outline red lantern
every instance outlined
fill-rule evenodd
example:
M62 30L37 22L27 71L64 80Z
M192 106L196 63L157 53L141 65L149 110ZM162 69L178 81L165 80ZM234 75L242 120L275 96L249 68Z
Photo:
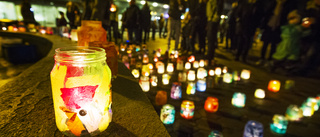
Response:
M188 61L192 63L193 62L195 61L195 57L193 55L189 57L188 60Z
M205 103L204 107L207 112L215 112L218 110L219 102L218 104L218 99L214 97L210 97L210 95L205 102Z

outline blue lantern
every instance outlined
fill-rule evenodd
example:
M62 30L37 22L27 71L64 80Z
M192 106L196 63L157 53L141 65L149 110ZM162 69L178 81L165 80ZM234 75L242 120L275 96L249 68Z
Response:
M175 110L174 106L170 105L171 104L167 104L163 106L161 110L160 119L164 124L173 124L175 119Z
M285 134L287 129L288 123L287 117L286 119L283 115L280 115L276 114L276 116L275 114L273 118L273 122L274 123L270 124L270 127L271 131L272 131L279 134Z
M197 91L202 92L206 91L206 80L205 79L201 79L197 81Z
M251 120L250 121L249 120L245 126L243 137L263 137L263 125L259 122Z

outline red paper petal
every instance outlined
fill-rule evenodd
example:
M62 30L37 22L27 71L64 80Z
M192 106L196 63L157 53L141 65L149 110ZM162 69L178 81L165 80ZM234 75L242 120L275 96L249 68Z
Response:
M65 104L68 108L76 109L80 109L83 105L92 101L95 93L96 87L97 89L98 85L94 86L84 86L72 88L61 88L62 95L61 96Z

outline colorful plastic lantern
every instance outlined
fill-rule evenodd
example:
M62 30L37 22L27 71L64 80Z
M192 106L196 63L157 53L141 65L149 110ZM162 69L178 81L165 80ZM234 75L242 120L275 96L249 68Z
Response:
M158 63L157 61L157 70L158 74L163 74L165 69L163 68L165 68L163 63L159 61Z
M170 105L171 104L167 104L163 106L161 110L160 116L160 120L165 124L173 124L175 119L175 110L174 106Z
M232 102L232 106L233 105L236 107L241 108L245 106L246 96L244 93L236 92L233 94Z
M287 108L285 116L289 121L299 121L303 116L303 111L296 105L291 105Z
M295 81L291 80L286 80L285 83L285 89L287 90L292 89L295 85Z
M170 76L167 74L163 74L162 77L162 81L163 85L168 85L170 80Z
M149 77L143 76L141 76L140 79L139 83L142 89L142 91L147 92L150 90L150 84Z
M241 71L240 77L245 80L246 80L250 79L251 71L244 69Z
M215 75L220 76L222 72L221 68L219 67L218 66L215 70Z
M186 72L179 72L178 75L178 81L181 82L185 82L186 80L187 75Z
M198 61L194 61L193 64L193 68L199 68L199 62Z
M237 71L234 71L233 74L233 80L236 81L240 81L240 78Z
M256 89L255 94L254 92L255 97L261 99L265 98L265 91L262 89Z
M268 89L268 90L274 92L278 92L280 89L281 84L280 81L276 80L272 80L269 82Z
M70 36L72 41L78 41L77 29L72 29L71 32L71 36ZM41 33L43 33L42 31ZM44 33L45 33L45 32L44 31Z
M140 73L138 69L134 69L132 70L132 74L135 78L139 78L140 77Z
M232 74L228 73L225 73L223 76L223 81L226 83L232 83L233 78Z
M202 79L206 77L207 75L207 70L203 68L199 68L197 71L197 79Z
M180 99L181 97L182 92L181 89L181 83L175 82L172 84L171 93L171 98L174 99Z
M149 65L143 65L142 68L142 75L145 76L149 76L150 74Z
M188 79L187 77L188 81L194 81L195 79L195 71L193 70L189 70L188 73Z
M285 134L287 129L288 124L288 120L282 115L280 115L276 114L275 116L274 114L273 120L272 118L273 122L274 123L270 124L270 127L271 131L272 131L279 134Z
M144 54L143 57L143 63L147 64L148 62L149 64L149 58L147 54Z
M209 76L214 76L215 75L215 71L212 69L210 69L209 72Z
M156 87L158 82L158 77L156 75L152 75L151 78L151 86Z
M192 119L194 115L194 108L195 110L194 102L192 101L184 100L181 105L181 109L180 114L183 118L188 119Z
M197 82L197 91L202 92L206 91L206 79L199 79Z
M204 60L200 60L199 63L199 67L204 67L205 65L205 61Z
M250 120L250 122L249 120L245 126L243 137L263 137L263 124L260 124L262 123L256 121Z
M174 67L173 63L168 63L167 68L167 72L172 73L174 71Z
M209 137L223 137L222 133L217 130L213 130L213 132L212 130L208 136Z
M165 105L167 102L167 92L163 91L158 91L155 98L155 104L158 105Z
M189 57L188 60L188 61L192 63L193 62L195 61L195 57L193 55Z
M188 82L187 89L186 88L186 93L189 95L194 95L196 91L196 86L195 82Z
M183 71L184 65L183 60L179 60L177 61L177 65L176 69L181 71L182 69Z
M190 62L186 62L185 65L185 69L188 70L191 68L191 63Z
M207 97L206 101L205 102L204 107L207 112L211 112L212 113L217 111L218 110L219 102L218 104L218 99L214 97L209 97L211 96Z
M223 68L222 72L225 73L229 72L228 71L226 66L224 67Z

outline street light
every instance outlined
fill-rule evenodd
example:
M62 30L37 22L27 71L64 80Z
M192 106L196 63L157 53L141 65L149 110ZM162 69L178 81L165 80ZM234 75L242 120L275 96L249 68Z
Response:
M146 2L147 1L140 1L140 4L144 5Z
M155 7L159 6L158 5L158 3L154 2L152 5Z
M169 7L169 5L165 4L164 3L163 8L168 9Z

